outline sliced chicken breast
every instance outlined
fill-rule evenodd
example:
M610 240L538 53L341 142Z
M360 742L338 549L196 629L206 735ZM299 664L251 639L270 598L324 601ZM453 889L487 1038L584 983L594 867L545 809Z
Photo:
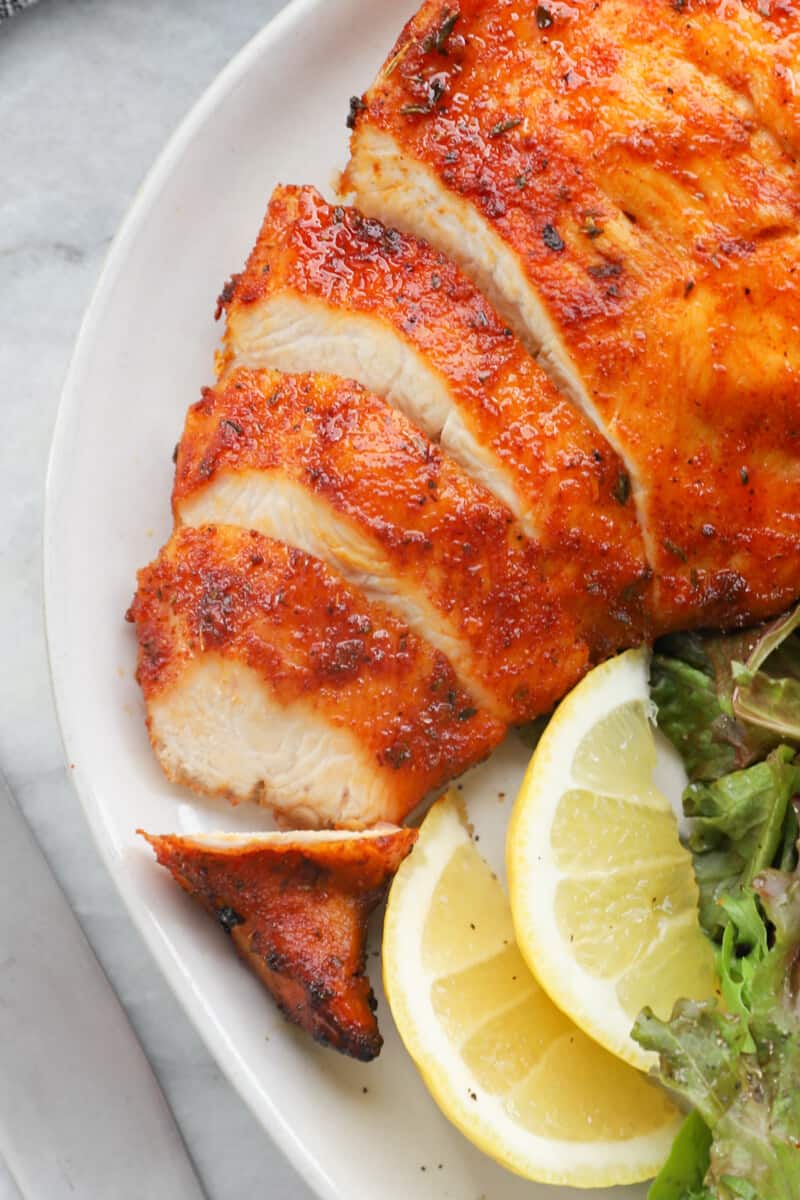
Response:
M248 265L220 297L228 318L220 366L223 374L240 365L291 371L329 371L355 379L394 405L510 509L525 533L546 547L553 570L575 596L599 654L640 640L649 627L650 573L625 468L611 446L555 387L483 297L453 263L421 241L364 218L355 210L327 204L312 187L275 189Z
M738 0L735 10L714 0L692 0L699 20L687 19L681 23L682 48L691 62L704 71L714 73L729 89L740 97L744 109L796 159L800 156L800 81L797 74L800 61L800 19L794 0Z
M361 833L338 832L225 834L155 835L143 833L161 865L168 869L177 883L215 917L241 957L262 982L286 1018L312 1035L319 1042L365 1062L377 1057L382 1044L375 1013L376 1003L366 972L366 944L368 916L383 899L394 874L417 840L417 830L388 827Z
M522 11L509 0L462 0L445 9L427 2L407 26L370 92L353 106L355 127L347 181L364 213L427 239L458 262L623 458L632 482L649 561L657 573L656 622L659 628L752 621L784 608L800 591L800 340L795 332L800 302L800 174L790 151L798 131L795 105L779 106L797 28L787 9L770 33L752 5L732 8L657 0L581 0L570 7L546 2Z
M454 464L399 413L351 381L324 375L293 375L238 370L191 408L178 454L173 504L176 520L195 525L223 523L255 529L325 560L367 596L387 603L409 627L447 657L466 691L502 721L523 721L548 710L586 669L589 654L568 606L570 586L552 572L540 548L522 535L507 508Z
M222 526L178 529L154 562L139 573L139 586L128 616L135 623L139 644L138 679L143 690L150 740L168 778L203 792L264 803L284 822L300 826L368 826L382 820L400 821L427 793L487 755L503 736L505 725L486 713L460 685L448 661L381 605L371 604L322 563L253 531Z

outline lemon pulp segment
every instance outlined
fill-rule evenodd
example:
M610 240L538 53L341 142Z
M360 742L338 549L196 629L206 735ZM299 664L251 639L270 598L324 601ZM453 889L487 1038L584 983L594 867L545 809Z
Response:
M434 806L423 824L418 845L400 869L390 892L383 941L384 979L390 1006L402 1038L441 1110L471 1140L501 1164L533 1180L589 1187L634 1182L656 1173L666 1155L680 1119L666 1095L648 1079L601 1048L556 1007L529 970L516 943L508 900L499 882L477 852L456 801L451 795Z
M697 919L698 891L689 852L680 844L677 820L666 797L653 784L656 750L649 714L646 651L630 651L594 669L557 709L535 752L518 797L508 832L507 853L515 928L523 956L549 995L582 1029L603 1046L641 1068L649 1066L651 1058L629 1038L634 1019L645 1003L666 1018L678 997L709 998L717 987L713 953Z

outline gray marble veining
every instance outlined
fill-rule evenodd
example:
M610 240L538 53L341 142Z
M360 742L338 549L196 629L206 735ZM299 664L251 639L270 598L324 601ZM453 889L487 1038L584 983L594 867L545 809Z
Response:
M170 1101L211 1200L237 1200L250 1195L278 1200L310 1200L311 1194L256 1123L207 1054L135 932L97 855L67 777L50 693L41 604L41 525L46 461L58 397L81 317L109 243L142 177L171 130L231 55L281 7L281 0L185 0L167 5L157 0L44 0L0 27L0 94L4 108L0 146L0 375L2 379L0 455L4 519L0 572L0 609L4 662L0 677L0 764L132 1019ZM18 1200L18 1191L0 1163L0 1200Z

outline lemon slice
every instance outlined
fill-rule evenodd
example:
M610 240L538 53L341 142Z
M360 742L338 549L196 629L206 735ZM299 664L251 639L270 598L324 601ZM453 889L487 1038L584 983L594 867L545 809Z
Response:
M697 921L698 892L690 855L679 842L677 820L669 803L652 782L657 754L650 719L647 651L629 651L592 670L558 708L540 740L516 800L507 836L507 859L514 926L523 956L553 1000L578 1026L612 1052L641 1069L651 1066L656 1057L642 1050L629 1035L635 1017L646 1003L665 1019L677 998L705 999L715 994L717 984L712 950Z
M505 1167L532 1180L587 1188L634 1182L653 1176L665 1160L681 1118L658 1085L601 1049L556 1008L528 970L515 943L509 904L501 885L476 851L457 801L452 794L436 804L425 819L415 850L399 869L390 892L383 938L383 973L390 1007L403 1041L440 1109L472 1142Z

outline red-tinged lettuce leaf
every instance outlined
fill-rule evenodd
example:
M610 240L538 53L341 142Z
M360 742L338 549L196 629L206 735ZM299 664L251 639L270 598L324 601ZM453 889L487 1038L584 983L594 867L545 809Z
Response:
M732 704L734 716L746 725L757 726L783 740L800 743L800 638L796 635L800 626L800 605L795 610L765 628L743 665L737 662L733 664L733 683Z
M691 780L713 780L746 766L771 749L778 739L771 734L765 737L760 730L752 730L734 718L728 690L723 682L714 677L710 657L704 654L701 666L676 656L679 652L689 653L689 644L700 641L695 634L685 639L671 638L676 654L655 653L651 662L650 695L656 706L658 726L676 747Z
M756 1053L746 1053L743 1048L747 1027L739 1017L721 1013L714 1004L679 1001L669 1022L662 1022L646 1009L635 1024L634 1037L644 1047L660 1055L659 1078L674 1093L691 1103L712 1132L709 1165L703 1184L709 1196L719 1200L753 1196L754 1200L800 1200L800 1128L795 1097L799 1051L796 1037L794 1044L756 1041Z
M645 1009L635 1024L634 1037L645 1048L659 1053L658 1077L675 1095L692 1104L712 1134L707 1173L703 1181L706 1200L800 1200L800 874L768 870L756 877L752 889L728 906L736 944L744 948L749 961L746 977L739 966L732 972L735 959L719 954L724 992L737 995L737 1012L722 1013L715 1004L680 1001L666 1023ZM661 1200L696 1200L696 1186L689 1178L685 1192L665 1192Z
M676 1003L670 1020L664 1022L646 1007L638 1017L633 1030L633 1037L643 1048L659 1055L658 1076L668 1089L685 1101L689 1102L713 1131L735 1101L741 1089L739 1061L746 1036L746 1029L738 1017L720 1012L715 1002L681 1000Z
M754 888L772 932L772 948L755 963L746 997L750 1008L749 1029L755 1050L741 1055L742 1091L714 1132L708 1182L719 1189L719 1194L755 1200L800 1200L800 974L800 874L768 870L754 880Z
M754 888L773 930L774 945L756 970L750 988L751 1030L759 1048L769 1047L770 1053L761 1055L761 1064L773 1097L774 1120L784 1140L794 1145L796 1158L800 1159L800 873L768 870L755 879Z
M800 743L800 607L775 622L739 633L724 635L678 634L660 640L653 658L651 672L651 694L658 711L658 725L680 752L690 779L712 781L756 762L781 742Z

